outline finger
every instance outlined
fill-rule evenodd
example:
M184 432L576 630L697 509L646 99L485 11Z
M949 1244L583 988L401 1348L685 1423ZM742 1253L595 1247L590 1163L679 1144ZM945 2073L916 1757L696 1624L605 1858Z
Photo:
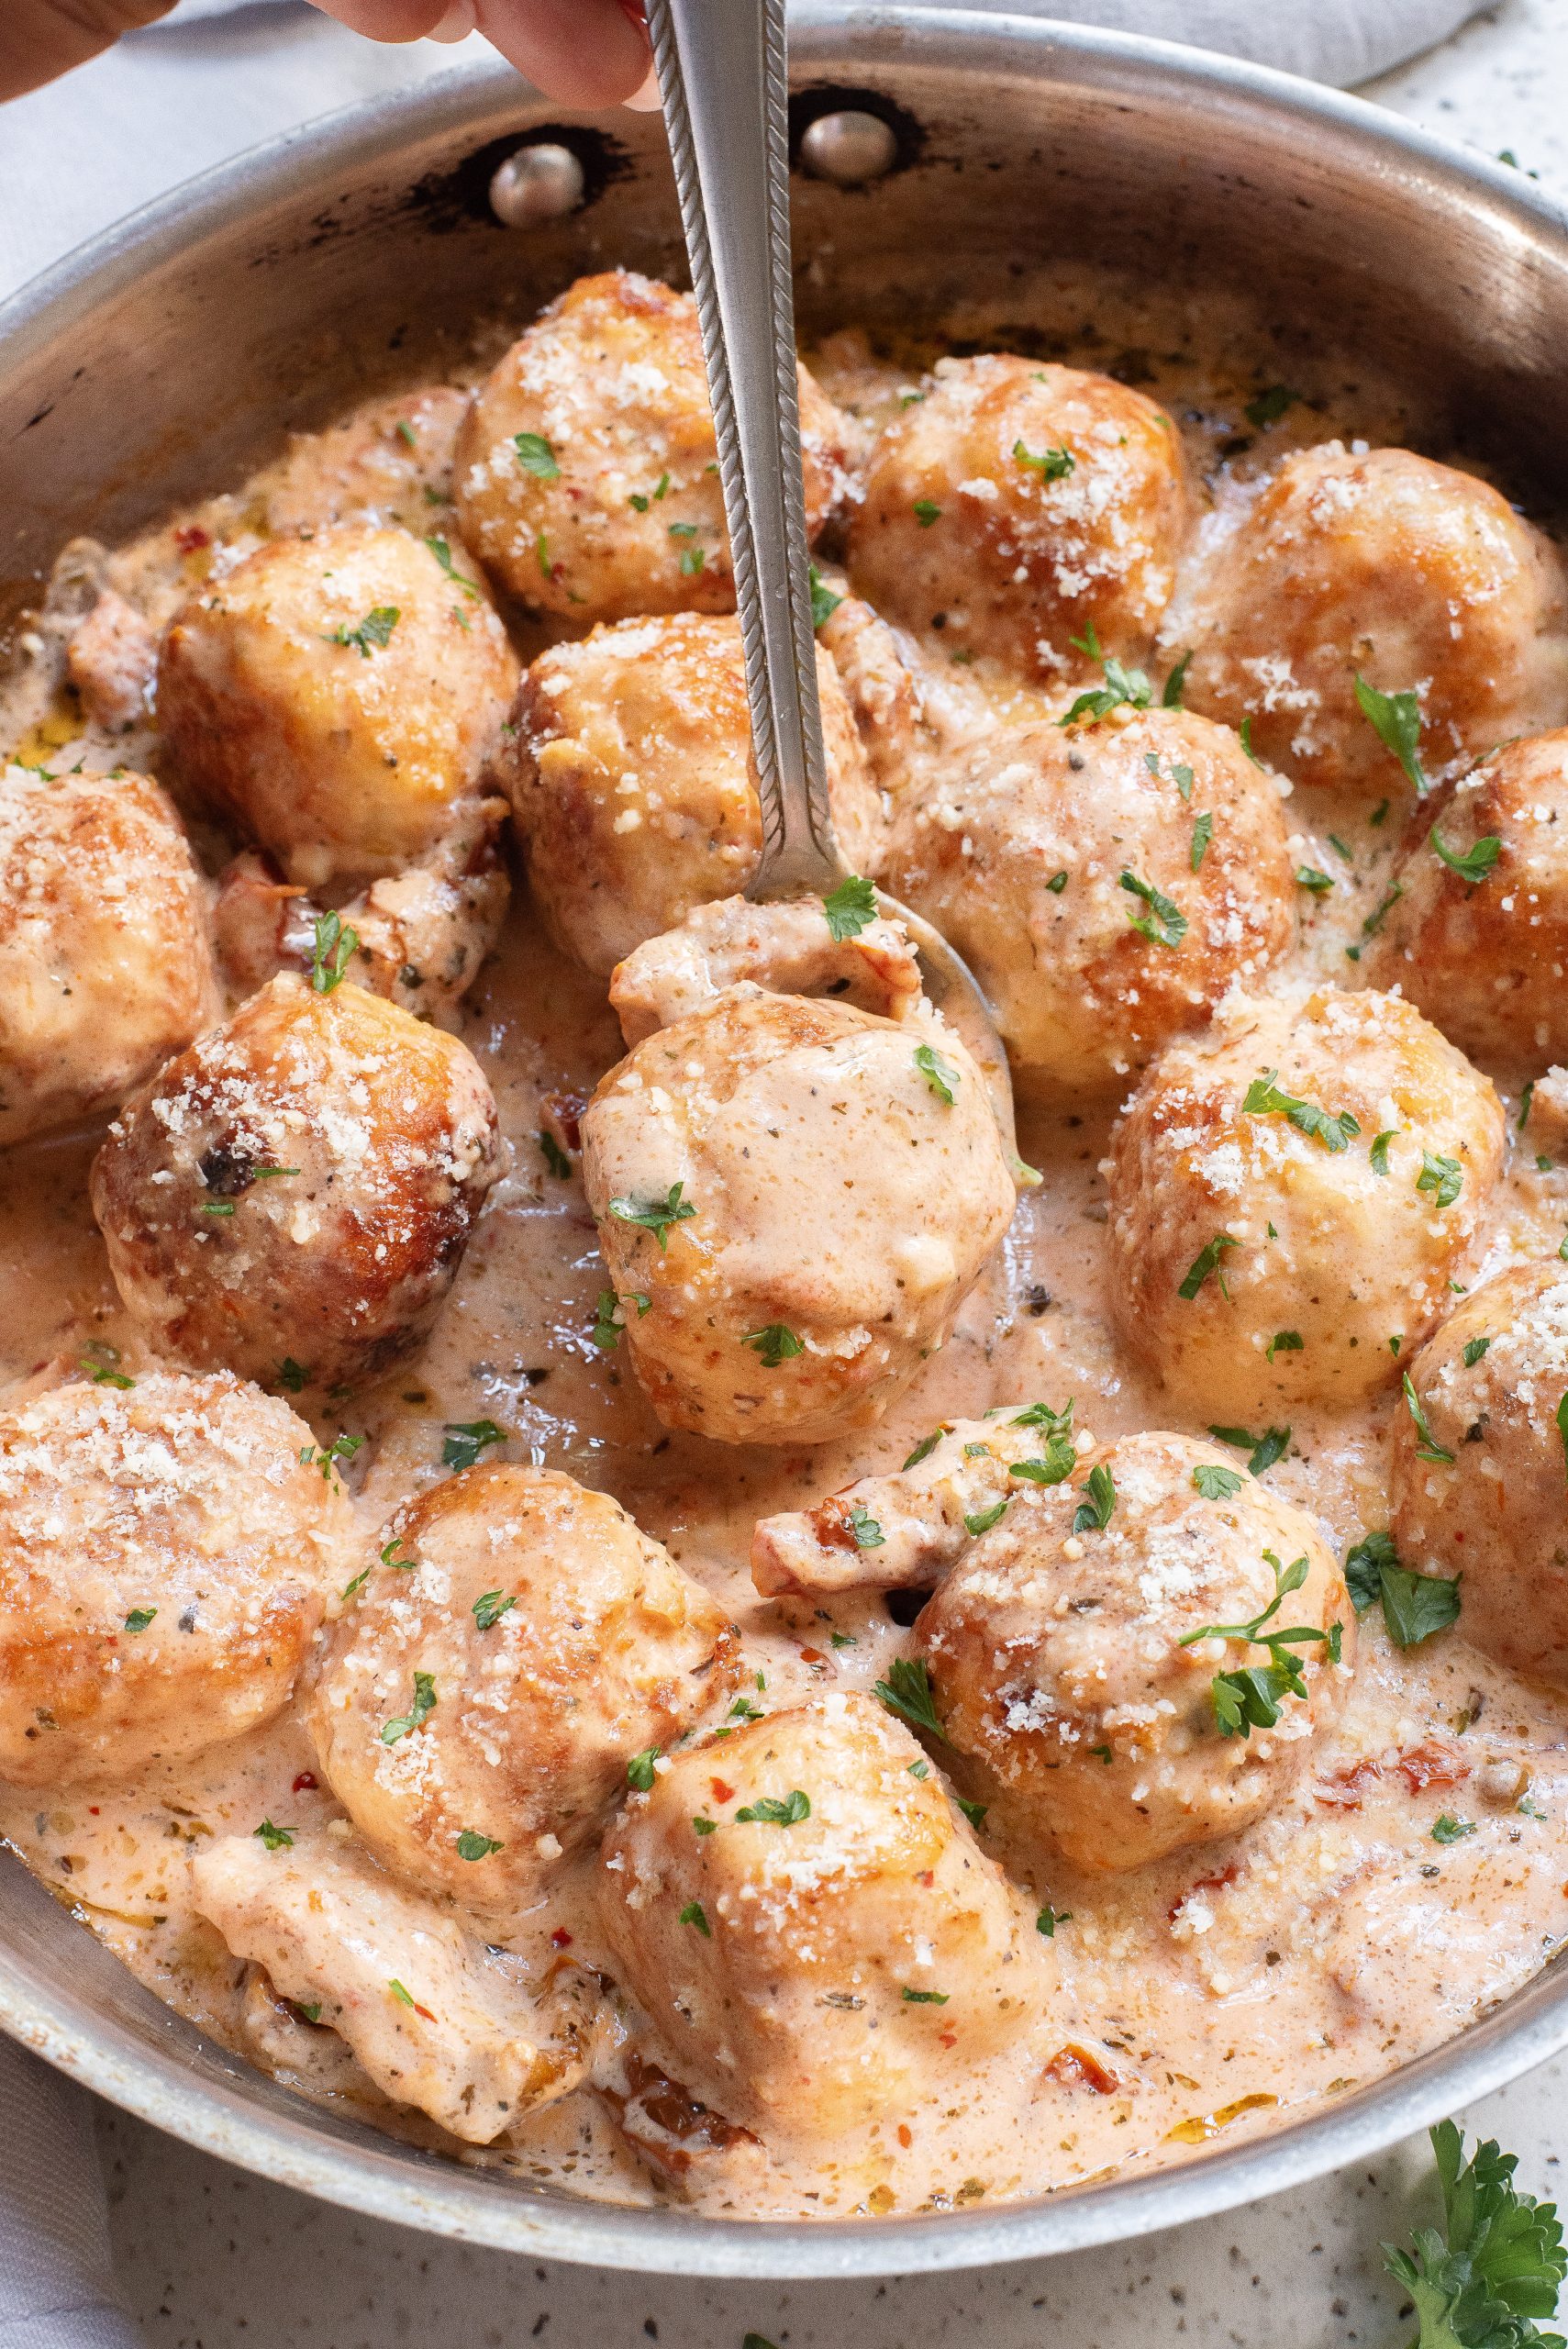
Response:
M639 7L621 6L621 0L475 0L478 28L509 61L548 95L568 105L595 107L622 104L640 90L651 71L651 50Z
M5 0L0 14L0 103L47 83L108 48L122 33L146 26L168 13L174 0Z
M427 37L436 30L448 12L448 0L312 0L313 5L358 34L386 43L406 43Z

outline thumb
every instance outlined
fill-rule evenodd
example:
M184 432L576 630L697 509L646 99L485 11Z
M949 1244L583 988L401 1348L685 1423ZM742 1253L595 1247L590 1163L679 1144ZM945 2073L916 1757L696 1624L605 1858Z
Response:
M168 13L175 0L5 0L0 11L0 101L7 100L47 83L106 49L124 33L150 24Z

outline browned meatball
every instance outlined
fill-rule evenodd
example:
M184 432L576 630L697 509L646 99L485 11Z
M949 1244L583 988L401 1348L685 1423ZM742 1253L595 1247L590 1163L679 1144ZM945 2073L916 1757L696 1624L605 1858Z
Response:
M462 1043L350 983L322 994L294 974L282 974L128 1102L94 1163L92 1197L120 1296L153 1346L195 1366L223 1365L271 1385L288 1361L321 1388L377 1375L423 1335L449 1289L486 1193L504 1167L494 1100L483 1073Z
M1568 1053L1568 729L1506 745L1458 784L1450 797L1423 808L1413 825L1414 835L1392 877L1396 898L1362 957L1362 971L1374 985L1399 988L1463 1049L1495 1066L1536 1068Z
M1354 1620L1340 1570L1311 1518L1242 1473L1214 1446L1175 1435L1142 1432L1080 1458L1069 1480L1048 1486L1013 1479L1000 1518L967 1547L916 1623L914 1652L926 1664L944 1735L963 1760L968 1787L1056 1853L1095 1874L1122 1871L1238 1831L1263 1816L1287 1794L1338 1705L1354 1646ZM1279 1656L1294 1664L1307 1694L1266 1682L1266 1705L1237 1725L1235 1673L1269 1673ZM1318 1634L1274 1653L1263 1643L1271 1631ZM1258 1640L1224 1635L1257 1621Z
M1255 982L1295 936L1295 886L1279 794L1228 730L1178 710L1151 709L1064 728L1053 722L999 731L950 768L939 788L907 796L895 818L886 877L889 889L932 922L969 962L995 1010L1016 1076L1032 1089L1121 1090L1172 1036L1202 1025L1231 984Z
M693 297L630 272L615 270L580 279L541 313L483 384L457 441L455 485L462 532L497 581L529 607L580 623L674 611L722 612L734 609L734 590L696 309ZM842 491L843 421L804 369L799 370L808 529L814 536Z
M158 718L183 782L217 805L304 885L389 874L426 852L450 825L453 805L477 789L517 684L517 662L474 566L443 540L425 545L404 530L347 524L266 544L182 607L166 633L158 676Z
M1187 520L1188 496L1181 441L1169 417L1152 401L1103 376L1002 355L941 361L919 395L874 444L850 529L849 567L857 590L889 616L922 631L940 618L945 647L996 657L1025 676L1067 681L1089 674L1091 657L1071 640L1093 630L1105 652L1138 661L1149 652L1172 591Z
M1500 740L1559 725L1568 714L1568 591L1557 551L1484 481L1399 449L1350 451L1337 441L1292 455L1220 526L1166 626L1173 649L1192 648L1186 704L1236 727L1250 718L1254 749L1307 785L1354 785L1374 795L1404 788L1399 764L1357 702L1356 675L1383 694L1417 693L1422 719L1421 761L1432 779L1490 751Z
M335 1478L311 1463L311 1431L282 1402L222 1374L195 1378L155 1371L127 1385L67 1384L0 1416L0 1777L38 1787L83 1778L128 1779L159 1759L178 1759L262 1723L287 1704L328 1589L339 1584L353 1549L352 1518Z
M202 884L175 814L157 785L142 775L50 777L14 766L0 774L0 1145L113 1107L217 1015L217 996Z
M558 947L605 977L642 941L676 925L693 907L744 890L760 859L762 833L739 625L734 618L683 615L620 623L544 652L527 674L518 701L515 795L534 895ZM880 869L884 825L880 801L831 658L819 649L817 663L834 830L851 871L873 875Z
M339 1624L310 1708L310 1725L325 1776L378 1855L413 1883L486 1913L514 1915L536 1902L558 1862L594 1839L625 1782L631 1756L671 1742L735 1684L739 1652L719 1607L610 1498L552 1472L500 1464L473 1469L428 1492L398 1514L388 1543Z
M1170 1046L1127 1107L1111 1142L1110 1285L1121 1336L1193 1413L1230 1420L1312 1402L1352 1403L1398 1381L1400 1364L1437 1324L1502 1169L1503 1114L1493 1086L1410 1006L1396 996L1320 990L1301 1000L1232 997L1205 1037Z
M604 1847L601 1909L617 1974L647 2014L662 2063L727 2117L774 2138L817 2142L899 2110L948 2077L954 2081L1021 2032L1053 1977L1048 1946L1023 1949L1004 1877L973 1840L906 1730L865 1696L831 1692L669 1758L645 1796L634 1796Z
M1392 1470L1393 1533L1399 1560L1416 1572L1460 1578L1460 1631L1464 1638L1516 1670L1562 1687L1568 1684L1568 1271L1557 1258L1513 1266L1464 1298L1411 1364L1409 1408L1395 1417Z

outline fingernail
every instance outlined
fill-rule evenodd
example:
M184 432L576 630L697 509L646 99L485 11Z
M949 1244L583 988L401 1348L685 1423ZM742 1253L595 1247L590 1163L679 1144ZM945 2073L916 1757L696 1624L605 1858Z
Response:
M656 72L651 66L638 90L623 102L628 110L641 112L659 111L662 103Z
M445 44L454 44L462 41L475 30L477 22L475 0L449 0L449 4L439 20L426 36L429 39Z

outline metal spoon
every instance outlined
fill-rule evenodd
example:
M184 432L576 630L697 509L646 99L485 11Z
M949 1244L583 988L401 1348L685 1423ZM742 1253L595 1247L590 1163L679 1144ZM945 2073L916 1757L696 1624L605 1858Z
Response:
M788 88L784 0L648 0L647 12L701 327L737 594L762 821L763 852L748 893L754 900L829 894L848 873L832 837L818 697L800 444L789 227ZM1014 1112L1006 1057L988 1004L967 965L930 924L878 891L879 910L904 924L918 958L925 992L965 1042L984 1074L1008 1150L1014 1147Z

